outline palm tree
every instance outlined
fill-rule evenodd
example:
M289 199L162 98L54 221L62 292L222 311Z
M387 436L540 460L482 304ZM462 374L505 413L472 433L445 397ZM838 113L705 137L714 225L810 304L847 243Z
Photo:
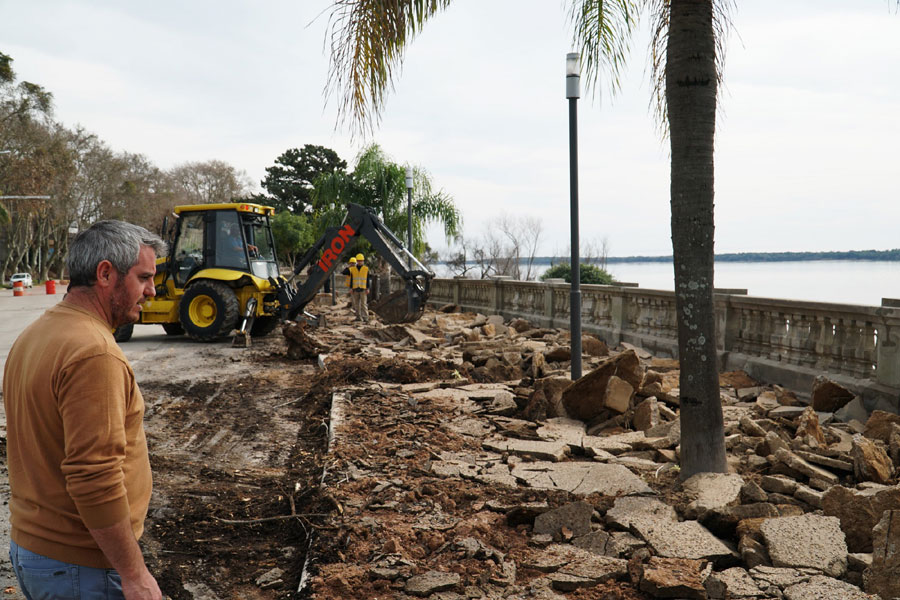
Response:
M408 225L407 204L407 192L404 167L392 161L377 144L371 144L362 150L357 158L352 174L341 171L324 174L315 180L312 196L314 209L319 217L319 226L323 228L338 223L345 213L346 202L354 202L374 209L388 228L404 240ZM449 195L441 191L434 191L429 175L422 168L414 168L413 196L411 205L413 254L419 257L423 256L426 249L425 228L430 222L441 225L448 240L456 238L460 232L461 220L458 210Z
M701 472L726 472L722 411L719 396L713 293L713 154L717 93L721 70L721 51L730 0L571 0L569 16L585 68L587 86L595 85L601 70L609 71L615 89L640 8L650 13L655 22L651 58L657 113L663 130L669 133L671 147L671 220L675 276L680 376L682 444L681 459L682 478ZM328 89L339 98L341 121L350 120L355 131L364 131L376 125L386 95L407 46L428 20L448 6L452 0L334 0L330 17L331 65Z

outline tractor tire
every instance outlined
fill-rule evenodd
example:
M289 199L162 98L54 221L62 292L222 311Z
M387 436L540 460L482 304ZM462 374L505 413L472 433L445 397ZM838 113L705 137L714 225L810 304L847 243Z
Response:
M133 322L128 324L119 326L114 330L113 334L114 338L117 343L123 343L129 341L132 336L134 326Z
M267 335L273 331L277 327L281 320L276 316L260 316L255 318L254 322L251 328L251 337L262 337Z
M179 322L174 322L172 323L163 323L162 326L166 334L170 336L181 335L185 333L184 329Z
M201 281L190 286L182 297L179 304L179 312L180 322L186 334L192 339L204 342L211 342L228 335L236 326L239 316L239 304L234 291L225 284L215 281Z

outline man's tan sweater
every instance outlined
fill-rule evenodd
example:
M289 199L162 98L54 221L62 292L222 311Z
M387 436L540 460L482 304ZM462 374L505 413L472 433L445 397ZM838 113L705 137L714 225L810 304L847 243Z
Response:
M3 392L7 421L7 448L11 501L11 538L23 548L54 559L95 568L112 567L87 530L105 528L129 518L136 538L141 536L152 487L148 452L143 426L144 403L131 368L104 321L88 311L63 301L44 313L22 333L12 347L5 366Z

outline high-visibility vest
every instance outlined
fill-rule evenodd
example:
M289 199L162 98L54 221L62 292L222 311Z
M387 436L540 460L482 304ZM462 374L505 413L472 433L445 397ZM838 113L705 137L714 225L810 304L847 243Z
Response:
M360 268L353 266L349 267L351 282L351 289L367 289L368 266L364 266Z

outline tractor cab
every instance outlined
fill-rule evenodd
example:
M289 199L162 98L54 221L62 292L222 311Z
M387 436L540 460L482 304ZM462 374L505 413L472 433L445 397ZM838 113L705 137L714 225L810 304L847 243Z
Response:
M274 209L251 204L222 204L180 206L175 208L177 219L169 266L176 288L184 288L195 275L205 269L224 269L246 273L263 281L279 276L269 218Z

